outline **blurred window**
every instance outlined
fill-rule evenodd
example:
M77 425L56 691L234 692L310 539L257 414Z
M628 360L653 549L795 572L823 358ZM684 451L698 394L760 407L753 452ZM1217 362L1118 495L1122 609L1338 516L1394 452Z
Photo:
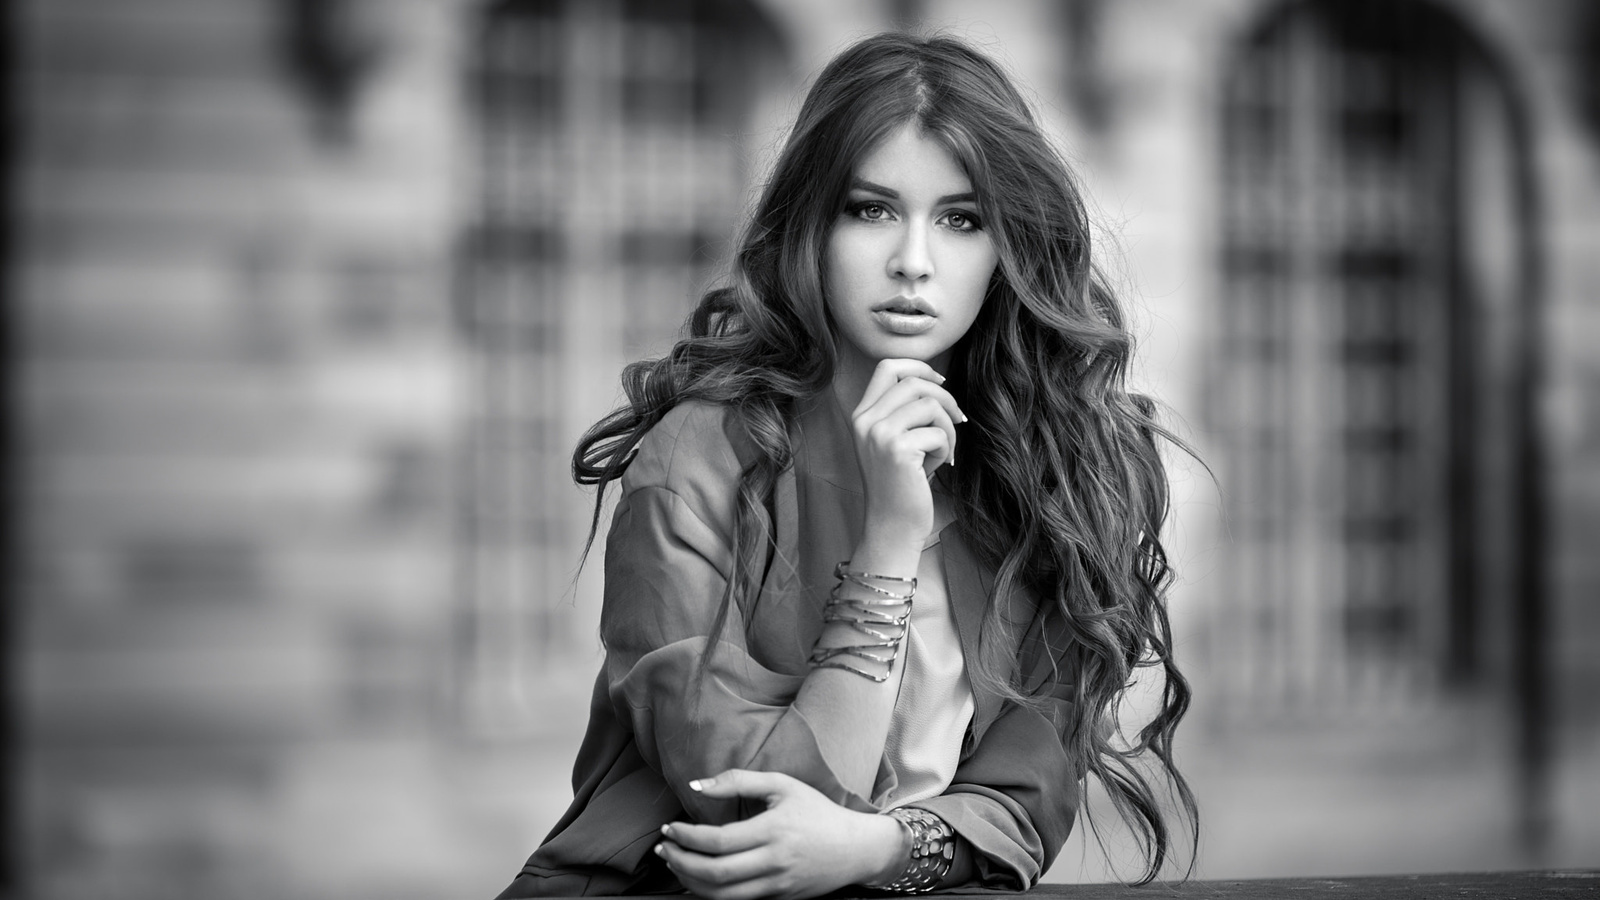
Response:
M1233 558L1226 570L1213 646L1238 709L1277 712L1432 703L1442 683L1472 681L1502 665L1505 649L1493 636L1506 610L1514 525L1508 399L1521 263L1512 110L1498 75L1459 27L1436 8L1422 3L1356 0L1286 4L1241 43L1224 83L1218 365L1213 409L1224 448Z
M568 460L578 435L619 401L618 374L627 361L665 352L719 262L724 261L749 177L733 138L748 131L757 87L770 79L783 59L772 30L747 1L715 0L509 0L484 8L468 81L475 96L479 156L476 209L462 243L456 320L470 357L460 533L461 619L458 653L468 716L489 726L517 728L538 711L532 690L558 666L571 662L588 674L595 660L598 598L574 598L573 578L590 517L589 499L572 486Z

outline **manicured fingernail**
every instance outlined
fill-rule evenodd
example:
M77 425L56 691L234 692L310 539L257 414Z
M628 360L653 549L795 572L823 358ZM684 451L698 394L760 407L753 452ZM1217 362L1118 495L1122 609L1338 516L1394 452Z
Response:
M703 790L705 783L700 780L691 780L688 785L691 790L698 792Z
M665 856L664 844L659 843L654 846L654 852L659 856Z
M663 824L660 830L663 836L670 836L670 824Z

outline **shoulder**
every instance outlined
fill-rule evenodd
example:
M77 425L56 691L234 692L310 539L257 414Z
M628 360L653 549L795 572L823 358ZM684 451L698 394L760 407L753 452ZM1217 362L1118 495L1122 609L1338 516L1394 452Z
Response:
M729 507L736 492L741 465L728 431L729 408L725 405L693 400L677 404L642 438L621 482L623 496L649 488L664 489L682 498L699 513L714 515Z

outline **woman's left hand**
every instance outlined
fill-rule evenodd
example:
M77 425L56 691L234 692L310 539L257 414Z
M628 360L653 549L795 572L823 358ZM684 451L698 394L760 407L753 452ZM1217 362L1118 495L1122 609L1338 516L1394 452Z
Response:
M903 827L892 817L854 812L838 805L808 785L782 773L733 769L698 782L700 792L718 799L745 797L765 800L768 809L752 818L719 826L674 822L663 828L664 840L655 848L688 890L710 900L748 900L752 898L811 898L848 885L870 882L896 874L909 851Z

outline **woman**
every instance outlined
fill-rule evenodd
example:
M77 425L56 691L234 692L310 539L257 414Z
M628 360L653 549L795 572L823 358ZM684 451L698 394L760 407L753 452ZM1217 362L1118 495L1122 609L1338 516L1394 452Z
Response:
M607 651L574 775L575 802L502 897L692 891L705 897L814 896L850 885L908 891L967 885L1024 889L1035 883L1067 840L1085 775L1094 774L1144 844L1148 881L1171 855L1173 836L1139 761L1152 756L1195 823L1193 801L1169 754L1174 730L1188 703L1188 688L1173 663L1163 595L1171 576L1158 539L1168 502L1151 403L1123 387L1131 347L1117 301L1091 266L1088 222L1077 189L1010 81L991 61L957 41L881 34L845 50L813 85L739 248L730 285L707 293L669 357L632 365L623 376L630 403L592 428L574 455L579 482L622 488L607 546L602 634ZM1136 665L1159 665L1165 676L1160 712L1130 741L1117 733L1117 705Z

